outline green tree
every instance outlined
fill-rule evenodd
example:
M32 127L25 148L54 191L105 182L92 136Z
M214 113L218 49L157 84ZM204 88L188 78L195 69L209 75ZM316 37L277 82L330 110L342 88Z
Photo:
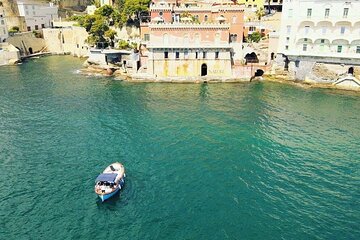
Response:
M118 48L121 49L129 49L130 47L129 43L126 41L122 39L118 42Z
M89 34L93 36L92 40L96 40L96 42L106 42L106 40L104 37L105 32L109 30L109 27L105 18L103 17L97 17L95 21L93 22L89 31L88 30Z
M124 23L130 18L134 16L135 16L137 22L139 22L141 13L149 10L149 5L151 0L124 0L123 11L122 9L121 18L122 22Z
M96 15L100 15L106 17L111 17L111 16L115 10L114 8L109 5L105 5L97 9L96 10L94 14Z
M258 43L261 39L261 34L259 32L255 32L249 35L247 40L249 41L247 42L254 42Z
M17 26L12 26L14 27L10 28L8 32L11 33L18 33L20 30L21 29Z
M114 46L114 40L117 34L117 32L112 29L110 29L105 32L105 37L109 39L111 43L111 46Z

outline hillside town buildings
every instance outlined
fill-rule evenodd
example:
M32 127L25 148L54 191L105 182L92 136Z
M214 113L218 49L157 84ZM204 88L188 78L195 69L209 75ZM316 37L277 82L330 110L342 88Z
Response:
M259 9L264 8L265 0L238 0L237 2L238 4L242 4L245 5L246 8L252 8Z
M19 15L25 18L26 25L27 27L27 31L39 30L44 28L51 27L52 20L58 18L58 7L52 3L51 2L47 4L39 2L31 1L17 1L17 3L19 11Z
M0 6L0 43L6 40L8 36L8 32L5 16L5 10L3 6Z
M285 0L283 4L283 13L282 17L278 52L286 57L291 61L296 61L297 65L302 61L312 61L332 63L337 63L360 64L360 20L358 10L360 6L360 2L355 0L342 1L332 0L325 1L309 0Z
M205 76L232 77L232 66L241 61L242 57L243 15L244 7L230 2L226 4L210 3L204 3L190 4L170 1L164 2L163 1L153 3L150 8L151 16L150 22L141 24L141 33L143 42L148 50L147 74L157 77L192 77Z
M108 5L113 6L115 5L115 0L100 0L99 3L100 1L100 6Z
M283 0L266 0L265 3L265 9L269 10L282 11L282 6Z

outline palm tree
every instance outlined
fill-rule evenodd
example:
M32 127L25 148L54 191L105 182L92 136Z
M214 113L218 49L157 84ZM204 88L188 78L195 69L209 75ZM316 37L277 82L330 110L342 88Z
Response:
M265 14L265 12L263 8L258 8L260 9L257 9L255 13L259 21L261 20L261 19Z

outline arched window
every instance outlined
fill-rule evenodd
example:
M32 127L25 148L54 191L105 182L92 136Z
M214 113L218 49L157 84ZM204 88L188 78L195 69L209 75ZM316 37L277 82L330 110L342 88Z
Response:
M234 16L232 18L232 23L235 24L237 20L237 18L238 17Z
M208 20L208 16L206 14L204 17L204 22L207 22Z
M160 18L161 17L163 16L163 12L161 10L159 13Z
M189 44L189 34L185 33L187 34L184 34L184 40L183 38L184 44Z
M237 40L237 34L231 34L230 37L230 42L236 42Z
M166 33L164 34L163 35L163 44L168 44L169 42L168 34Z
M195 35L195 42L196 44L200 44L200 39L201 41L200 36L200 35L201 34L197 33Z
M220 33L216 33L215 36L215 43L219 43L220 41Z

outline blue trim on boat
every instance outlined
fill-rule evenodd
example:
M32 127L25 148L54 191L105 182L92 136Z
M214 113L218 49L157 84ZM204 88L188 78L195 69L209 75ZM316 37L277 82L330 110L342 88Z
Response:
M102 202L103 202L108 199L115 195L118 191L119 192L121 186L121 190L125 184L125 181L124 176L121 180L120 178L119 184L120 188L119 186L114 192L108 194L102 195L97 195L101 198Z

